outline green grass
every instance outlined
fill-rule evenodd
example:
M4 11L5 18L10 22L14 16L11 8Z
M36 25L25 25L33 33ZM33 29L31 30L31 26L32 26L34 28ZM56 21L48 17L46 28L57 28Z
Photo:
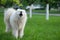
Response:
M5 8L0 8L0 12L3 12Z
M33 15L33 16L30 20L29 16L28 19L25 29L25 34L23 38L22 39L18 38L17 40L60 40L60 17L56 16L50 16L50 18L47 22L45 19L45 16L37 15ZM3 13L0 13L0 40L16 40L16 38L10 33L5 33L5 25L3 19Z

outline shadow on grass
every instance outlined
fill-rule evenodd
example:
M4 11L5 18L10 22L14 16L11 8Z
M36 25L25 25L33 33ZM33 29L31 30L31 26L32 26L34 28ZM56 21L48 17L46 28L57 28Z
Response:
M11 33L0 33L0 40L16 40L16 38L14 36L13 37Z

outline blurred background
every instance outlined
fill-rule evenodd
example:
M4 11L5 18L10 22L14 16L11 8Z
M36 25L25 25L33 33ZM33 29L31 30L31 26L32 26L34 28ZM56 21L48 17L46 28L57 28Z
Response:
M40 12L44 13L46 8L46 4L49 4L49 9L51 13L59 13L60 11L59 12L60 8L60 0L0 0L0 9L3 8L15 7L16 5L20 7L21 8L28 10L30 5L34 4L33 5L33 10L34 8L33 12L37 12L40 13L38 12L42 13Z
M0 40L56 40L60 40L60 0L0 0ZM8 8L9 8L11 7L15 8L13 7L18 7L22 9L25 9L27 12L28 19L27 22L24 32L25 34L23 38L21 39L20 38L16 39L11 33L12 32L6 33L5 32L5 27L6 29L4 22L4 10ZM31 18L30 19L30 17L31 17Z

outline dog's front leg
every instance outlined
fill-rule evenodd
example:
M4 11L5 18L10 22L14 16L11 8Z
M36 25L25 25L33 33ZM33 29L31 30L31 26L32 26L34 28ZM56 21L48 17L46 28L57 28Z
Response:
M13 37L14 35L17 39L18 37L18 29L13 29L12 31Z

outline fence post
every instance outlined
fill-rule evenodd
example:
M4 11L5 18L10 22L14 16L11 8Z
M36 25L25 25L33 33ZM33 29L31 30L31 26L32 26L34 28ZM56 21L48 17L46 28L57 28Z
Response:
M32 18L32 12L33 4L31 4L30 9L30 18Z
M46 4L46 20L49 20L49 4Z

